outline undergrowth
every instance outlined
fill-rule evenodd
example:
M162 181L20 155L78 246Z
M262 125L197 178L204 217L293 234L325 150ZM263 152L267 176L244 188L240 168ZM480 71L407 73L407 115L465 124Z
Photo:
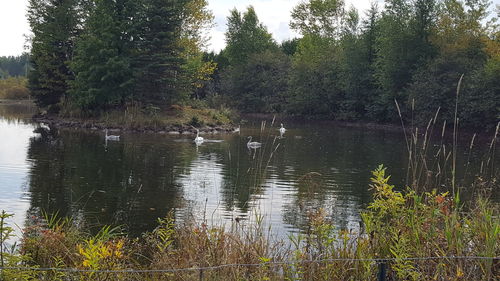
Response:
M500 257L500 223L498 206L480 195L475 200L472 208L465 210L459 198L435 190L419 194L413 190L398 191L389 182L390 177L386 175L386 168L379 166L373 173L371 188L374 193L374 200L362 214L363 228L359 231L336 229L323 210L319 209L309 213L308 232L290 235L289 241L274 239L268 235L262 226L262 219L252 226L243 226L236 222L231 228L208 226L205 221L198 222L194 221L177 224L172 214L159 220L157 229L133 240L116 229L104 228L96 235L88 234L69 219L57 219L49 216L39 219L32 219L33 223L25 228L19 250L8 251L3 248L1 260L5 266L19 266L49 268L75 268L85 270L112 270L127 269L146 270L196 268L232 264L254 264L250 266L229 266L201 272L196 270L171 273L103 272L71 272L20 270L2 270L3 280L21 280L20 277L32 280L199 280L201 273L204 280L374 280L377 270L377 263L370 259L389 259L389 280L498 280L500 276L500 259L460 259L452 257ZM9 215L2 214L2 243L12 234L3 222ZM448 257L436 259L431 257ZM407 258L424 258L414 260Z

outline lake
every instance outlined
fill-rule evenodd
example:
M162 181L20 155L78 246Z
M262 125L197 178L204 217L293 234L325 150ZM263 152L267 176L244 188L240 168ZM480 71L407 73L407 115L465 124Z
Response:
M205 220L211 224L227 225L235 221L241 224L250 224L261 218L279 236L305 229L308 213L321 206L336 226L345 229L358 229L361 221L360 214L371 200L370 181L371 171L381 164L387 166L392 182L401 187L405 184L407 160L406 144L403 133L364 129L340 127L327 122L285 122L286 132L283 138L279 138L279 120L272 124L272 120L252 119L242 124L240 133L204 136L207 141L198 147L193 141L194 135L183 135L120 133L122 140L106 142L102 131L51 128L46 125L31 122L30 117L36 110L30 105L0 105L0 208L15 214L13 221L21 227L43 212L73 217L77 223L94 230L106 224L123 226L125 231L134 237L157 226L157 218L166 216L171 211L178 221L193 219L200 221ZM463 144L458 160L461 168L469 161L468 169L471 174L478 169L480 153L467 153L468 144ZM247 149L248 136L264 144L256 150ZM267 121L263 130L262 121Z

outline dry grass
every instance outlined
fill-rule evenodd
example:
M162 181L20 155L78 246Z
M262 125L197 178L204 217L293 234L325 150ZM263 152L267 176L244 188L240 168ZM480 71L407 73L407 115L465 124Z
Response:
M96 117L89 116L78 110L73 109L69 106L64 106L60 116L66 121L70 120L79 121L83 123L90 123L104 127L113 128L148 130L161 130L173 126L193 126L197 127L210 126L214 126L231 124L234 114L231 110L223 108L219 109L199 108L195 108L188 106L173 105L167 110L162 110L156 107L146 107L138 105L129 105L123 110L110 110L103 113Z

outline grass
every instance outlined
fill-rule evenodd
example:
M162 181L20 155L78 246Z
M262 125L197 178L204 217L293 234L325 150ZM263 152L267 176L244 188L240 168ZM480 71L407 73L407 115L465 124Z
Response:
M15 100L20 100L29 99L29 91L27 87L27 79L23 77L11 77L4 79L0 79L0 99Z
M104 127L128 129L136 129L161 130L167 127L176 126L193 126L197 127L226 125L231 124L233 119L235 118L235 114L230 110L226 108L214 109L203 107L197 108L187 105L183 106L179 105L173 105L167 110L162 110L158 107L150 106L147 107L134 104L128 106L124 109L107 111L96 117L90 117L77 110L71 109L71 106L63 106L60 116L65 119L71 119L85 123L93 123Z

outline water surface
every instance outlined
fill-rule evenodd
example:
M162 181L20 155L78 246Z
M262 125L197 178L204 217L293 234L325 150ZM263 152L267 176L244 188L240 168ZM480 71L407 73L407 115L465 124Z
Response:
M280 235L304 229L308 213L319 207L324 208L329 217L338 228L355 229L359 227L360 213L372 199L369 185L370 171L382 163L388 167L388 172L393 175L392 181L402 187L406 173L406 144L402 133L337 127L329 123L310 122L285 124L287 131L283 138L278 138L279 124L271 124L268 119L265 130L261 130L261 120L252 120L242 125L240 133L204 136L208 141L197 147L192 140L195 136L121 133L121 141L105 142L103 132L51 128L28 120L35 110L28 106L0 104L0 208L16 215L13 221L22 227L31 215L39 215L41 211L71 216L91 229L96 229L104 224L121 225L134 236L156 227L157 219L172 211L178 220L194 219L219 224L228 224L234 221L247 224L255 221L257 216L263 216L266 225L271 225L274 232ZM262 148L255 150L246 149L247 135L263 143Z

